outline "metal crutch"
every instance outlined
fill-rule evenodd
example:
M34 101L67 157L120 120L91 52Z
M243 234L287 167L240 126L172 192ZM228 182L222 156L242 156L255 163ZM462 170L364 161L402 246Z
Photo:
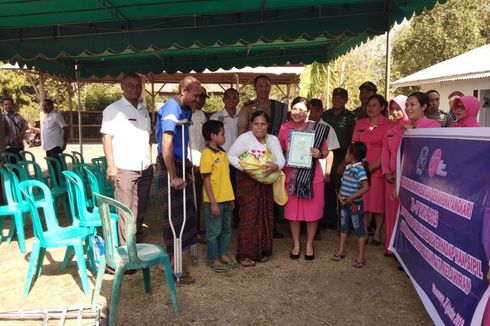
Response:
M191 172L192 177L193 181L192 185L193 193L193 197L196 210L199 219L200 212L197 212L197 207L198 207L196 190L195 181L194 167L192 167ZM197 244L193 244L191 247L191 254L192 264L195 265L197 264L197 255L198 257L197 250ZM189 141L189 150L190 160L193 164L191 141ZM192 139L191 134L191 128L189 128L189 139ZM192 121L189 121L189 125L192 125Z
M182 263L182 235L185 227L186 221L186 188L185 184L186 180L185 165L185 147L183 146L185 143L185 126L189 121L186 119L176 121L176 126L181 126L182 130L182 167L184 184L183 193L183 219L181 228L178 236L173 224L171 210L171 192L170 175L167 171L168 181L168 207L169 223L173 234L174 246L174 275L179 282L183 272Z

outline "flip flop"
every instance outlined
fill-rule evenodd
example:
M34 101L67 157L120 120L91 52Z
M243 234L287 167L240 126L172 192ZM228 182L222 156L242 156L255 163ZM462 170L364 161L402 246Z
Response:
M355 260L352 265L353 267L358 268L363 268L364 266L364 262L360 262L356 260Z
M332 261L340 261L341 259L345 258L345 254L340 255L334 254L333 255L331 258Z
M217 273L224 273L228 271L228 269L224 266L220 264L220 265L215 264L217 265L206 264L207 268Z
M236 261L229 259L231 260L220 261L221 263L222 264L230 268L236 268L238 265Z
M248 258L246 258L244 259L239 261L238 263L243 267L253 267L255 266L255 262L252 260Z

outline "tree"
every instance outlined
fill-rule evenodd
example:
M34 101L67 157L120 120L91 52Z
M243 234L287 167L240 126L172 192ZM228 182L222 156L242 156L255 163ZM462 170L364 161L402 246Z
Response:
M358 88L363 82L368 80L374 82L378 87L378 92L383 94L385 82L384 80L385 58L385 51L386 35L382 35L374 38L355 48L346 54L328 63L316 63L306 66L300 78L300 95L309 99L314 98L318 98L322 99L326 107L330 107L331 94L334 88L339 87L347 89L349 94L349 101L346 107L353 109L360 105L358 97Z
M411 20L408 26L401 31L394 41L393 52L393 61L392 78L398 79L453 57L490 42L490 27L489 0L448 0L444 5L437 4L431 11L425 11Z
M117 84L89 84L84 86L82 94L83 94L82 98L83 107L88 111L103 111L108 105L117 100L121 97L122 92L120 88Z

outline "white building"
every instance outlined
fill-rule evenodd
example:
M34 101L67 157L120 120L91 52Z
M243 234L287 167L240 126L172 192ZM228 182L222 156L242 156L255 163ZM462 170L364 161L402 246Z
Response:
M471 95L480 99L481 105L479 119L482 126L490 127L490 44L477 48L465 53L422 70L391 83L393 87L418 86L423 91L434 89L440 93L441 99L441 104L440 109L447 111L449 108L449 101L448 96L455 91L459 91L466 95Z

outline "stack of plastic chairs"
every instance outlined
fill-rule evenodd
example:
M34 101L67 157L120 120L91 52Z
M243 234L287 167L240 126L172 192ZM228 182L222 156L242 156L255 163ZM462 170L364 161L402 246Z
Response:
M29 212L29 208L19 195L20 195L18 180L16 174L0 167L0 174L3 180L3 185L4 195L7 202L5 205L0 205L0 244L3 237L2 235L3 227L6 217L11 216L12 220L10 225L6 243L9 245L16 231L20 252L25 253L24 219L23 215Z

